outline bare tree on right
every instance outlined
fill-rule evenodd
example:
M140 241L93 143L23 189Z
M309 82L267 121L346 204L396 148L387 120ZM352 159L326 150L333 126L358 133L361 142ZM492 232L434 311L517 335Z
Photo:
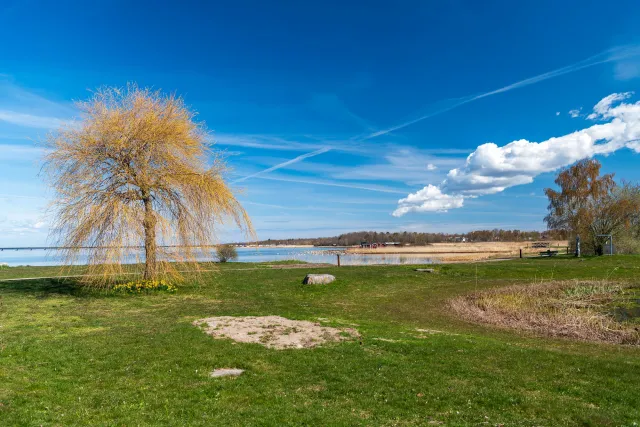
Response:
M614 174L600 175L601 163L594 159L585 159L561 171L554 182L560 187L559 191L549 188L544 189L549 200L548 215L544 218L549 229L564 230L571 236L571 242L578 236L582 238L584 252L602 256L607 238L602 235L612 235L621 250L634 251L640 247L636 242L640 241L640 185L625 182L618 184L614 179Z

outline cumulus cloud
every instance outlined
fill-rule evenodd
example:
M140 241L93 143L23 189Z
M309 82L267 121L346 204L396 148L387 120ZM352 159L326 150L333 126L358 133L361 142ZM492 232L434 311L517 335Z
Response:
M461 195L453 195L443 194L440 188L433 185L429 185L418 192L409 195L405 198L399 200L397 209L393 212L393 216L399 217L409 212L446 212L450 209L459 208L463 206L464 197Z
M538 174L551 172L572 164L579 160L597 155L607 155L623 148L628 148L640 153L640 102L632 103L622 102L630 97L631 93L614 93L599 101L588 118L605 122L596 124L584 129L540 142L531 142L523 139L514 141L503 146L492 143L483 144L470 154L462 167L450 170L445 180L438 186L431 185L399 201L394 216L401 216L410 212L433 212L462 207L465 198L474 197L501 192L510 187L531 183Z
M593 120L601 119L605 119L613 117L611 114L611 108L613 104L624 100L630 98L633 94L633 92L626 92L624 93L615 93L608 96L599 101L593 108L593 113L589 114L586 118Z
M429 163L427 166L427 170L429 171L433 171L437 169L437 166L433 165L435 164Z

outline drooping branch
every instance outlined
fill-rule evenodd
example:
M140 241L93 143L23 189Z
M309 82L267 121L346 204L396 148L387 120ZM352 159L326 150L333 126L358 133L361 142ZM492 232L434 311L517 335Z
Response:
M184 267L169 263L174 260L196 269L198 256L213 250L219 225L230 221L247 233L252 233L251 221L222 176L226 167L209 148L205 126L195 121L195 114L187 109L180 98L130 85L124 89L109 88L98 90L90 100L77 104L83 116L79 122L59 130L48 137L49 153L46 157L45 168L57 196L53 206L56 215L53 231L58 245L65 247L66 263L74 263L86 256L92 274L100 273L105 280L111 275L124 272L124 263L140 260L139 248L145 247L145 277L173 274ZM179 252L161 248L161 244L183 246ZM80 247L92 247L87 252Z

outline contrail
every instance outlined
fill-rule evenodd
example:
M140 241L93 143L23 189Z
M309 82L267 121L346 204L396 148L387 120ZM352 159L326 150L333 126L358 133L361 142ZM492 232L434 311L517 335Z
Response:
M377 192L400 194L404 194L407 192L401 190L383 187L375 186L367 186L351 184L347 184L325 181L312 180L302 179L291 179L287 178L275 177L269 176L271 177L263 177L263 179L278 181L289 182L303 183L317 185L321 185L347 188L365 190Z
M244 181L248 179L256 177L279 169L298 162L310 157L316 156L327 152L331 150L331 147L325 147L309 153L298 156L290 160L281 163L264 170L255 173L236 180L231 183L236 183Z
M575 72L601 64L628 58L635 57L640 55L640 47L635 45L609 49L570 65L537 75L484 93L458 98L458 101L451 105L413 119L386 129L377 131L364 136L355 136L350 140L354 143L365 141L406 127L434 116L441 114L477 100L516 89L524 87L550 79ZM303 160L312 157L319 155L331 150L331 148L324 148L305 154L267 169L239 179L233 183L241 182L247 179L262 175Z
M512 90L524 87L550 79L578 71L605 63L633 57L640 55L640 47L636 46L626 46L607 50L575 63L510 84L503 87L480 94L463 97L457 102L447 107L443 108L389 128L372 133L362 138L361 141L368 140L411 125L431 117L435 116L480 99Z
M434 116L438 115L451 110L479 98L471 97L465 97L467 98L462 98L462 100L449 106L435 111L398 125L393 126L389 128L375 132L361 138L360 141L364 141L404 128L413 124Z

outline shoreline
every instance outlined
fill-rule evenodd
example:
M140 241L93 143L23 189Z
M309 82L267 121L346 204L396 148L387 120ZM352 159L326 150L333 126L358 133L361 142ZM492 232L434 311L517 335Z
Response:
M483 243L436 243L426 246L388 246L375 249L355 247L296 245L249 246L238 248L239 258L238 263L268 263L282 261L305 261L311 264L328 262L337 265L337 256L341 256L342 265L397 265L428 264L458 262L471 262L501 258L519 258L521 248L523 256L536 256L546 248L530 248L531 242L497 242ZM0 252L0 262L12 267L23 266L61 266L61 259L50 254L43 256L43 251L32 250L23 253L7 252L6 257ZM548 242L561 254L565 253L563 242ZM137 264L136 260L133 258L124 264ZM211 258L200 262L215 262L215 258Z

